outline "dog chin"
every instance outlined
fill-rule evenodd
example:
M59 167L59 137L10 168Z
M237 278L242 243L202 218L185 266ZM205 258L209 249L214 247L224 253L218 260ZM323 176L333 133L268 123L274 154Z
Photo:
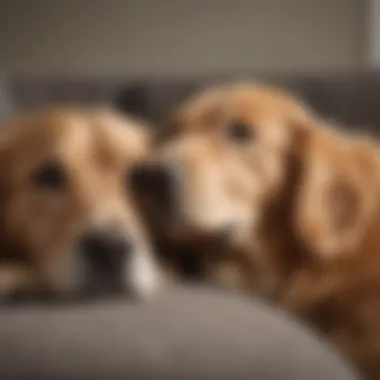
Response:
M212 221L207 219L203 220L193 221L189 224L194 231L198 231L198 235L208 236L228 244L245 241L250 235L256 224L256 219L251 217L234 217Z
M178 231L182 231L182 235L208 236L213 236L222 238L227 239L234 235L240 224L236 221L231 219L223 220L211 220L208 218L188 218L182 223L178 223L175 227Z

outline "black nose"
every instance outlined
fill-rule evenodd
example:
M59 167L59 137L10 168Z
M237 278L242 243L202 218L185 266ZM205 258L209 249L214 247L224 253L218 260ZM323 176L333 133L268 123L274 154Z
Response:
M86 262L91 268L96 275L110 276L116 278L121 275L123 268L124 261L131 250L131 244L129 240L125 235L115 231L109 230L96 230L85 233L80 242L80 250L82 253Z
M157 204L166 209L171 209L173 205L178 190L178 186L181 178L180 171L176 165L168 163L151 163L149 164L141 164L135 167L132 171L130 179L133 187L137 193L148 195L155 200Z

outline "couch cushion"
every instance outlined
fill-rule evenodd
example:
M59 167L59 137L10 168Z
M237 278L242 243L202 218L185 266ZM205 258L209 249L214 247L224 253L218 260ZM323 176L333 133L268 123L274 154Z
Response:
M357 377L338 356L312 333L286 316L256 301L241 298L222 292L188 287L170 291L145 304L137 304L125 301L106 301L102 303L54 308L31 306L18 307L0 310L0 380L20 380L33 379L44 380L151 379L180 380L184 379L251 380L353 380Z

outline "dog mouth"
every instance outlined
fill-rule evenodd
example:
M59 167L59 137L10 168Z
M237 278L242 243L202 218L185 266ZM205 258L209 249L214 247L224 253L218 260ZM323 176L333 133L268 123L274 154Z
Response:
M75 250L63 256L50 267L48 273L48 289L49 299L62 300L91 300L103 298L122 297L128 299L143 299L152 294L158 289L158 273L159 269L154 260L153 252L143 241L137 245L133 242L128 250L120 254L114 251L113 255L108 250L103 252L90 244L86 252L79 248L79 244L75 244ZM36 297L32 293L31 298Z
M159 289L159 269L154 260L153 254L149 251L140 251L136 250L130 254L128 258L121 262L119 267L108 273L92 273L92 276L86 278L85 286L80 289L79 295L85 297L91 298L108 297L118 297L123 296L129 299L147 299Z
M227 222L220 227L216 229L215 235L220 239L227 242L231 240L235 235L239 227L237 222Z

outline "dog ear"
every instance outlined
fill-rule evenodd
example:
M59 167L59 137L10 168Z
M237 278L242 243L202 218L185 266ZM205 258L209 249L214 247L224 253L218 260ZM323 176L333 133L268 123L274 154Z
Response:
M12 190L12 186L11 182L13 167L16 163L15 157L20 156L22 151L19 144L20 138L23 134L21 129L19 127L19 119L16 118L5 125L0 127L0 260L4 259L8 260L10 254L13 259L16 255L22 257L22 254L18 250L14 250L13 243L11 245L7 229L7 225L6 221L9 202L9 194Z
M8 249L4 245L4 216L6 209L6 195L8 184L8 180L7 180L10 162L10 155L8 154L12 145L12 142L14 133L12 129L8 125L0 126L0 260L4 259L9 254Z
M373 166L375 162L369 158L369 150L363 149L353 141L323 139L318 136L305 150L302 176L299 186L294 216L295 220L296 234L316 258L325 259L339 258L343 253L348 254L360 242L369 226L376 197L376 192L373 185Z

